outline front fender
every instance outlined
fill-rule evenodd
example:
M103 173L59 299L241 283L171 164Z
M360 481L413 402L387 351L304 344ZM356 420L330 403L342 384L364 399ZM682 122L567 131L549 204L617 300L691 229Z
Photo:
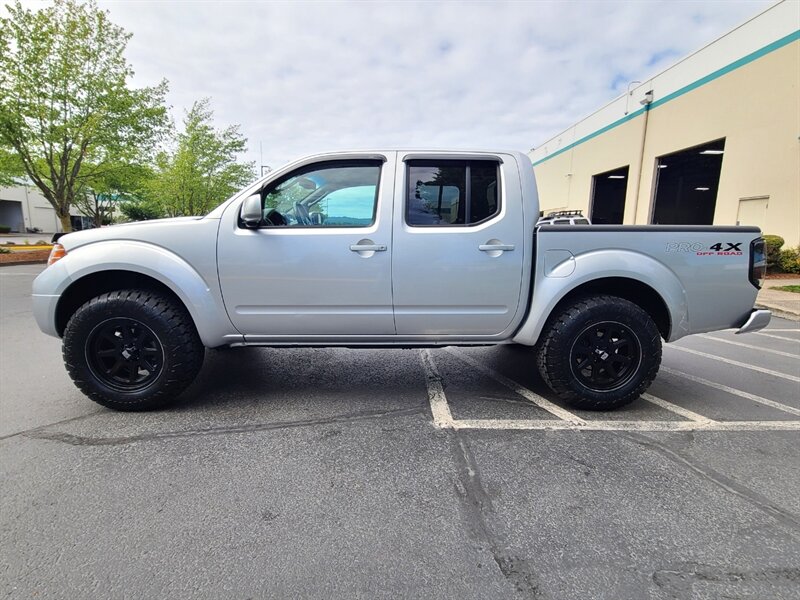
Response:
M535 345L547 320L557 305L563 298L583 285L605 278L627 278L648 285L661 297L669 313L671 323L669 341L673 341L688 334L690 330L687 298L685 289L676 274L663 264L644 254L628 250L609 249L588 252L574 256L568 251L557 250L552 252L565 253L566 258L561 265L545 268L546 252L537 257L536 275L531 304L528 314L514 338L514 342L526 345ZM568 263L574 261L574 269L566 268Z
M231 336L241 337L229 321L219 290L215 267L207 280L183 258L164 248L150 243L129 240L121 241L114 240L89 244L70 250L66 256L42 272L33 283L34 314L41 330L56 336L55 315L58 299L72 284L89 275L106 271L128 271L151 277L166 286L183 302L191 316L204 345L212 347L231 342Z

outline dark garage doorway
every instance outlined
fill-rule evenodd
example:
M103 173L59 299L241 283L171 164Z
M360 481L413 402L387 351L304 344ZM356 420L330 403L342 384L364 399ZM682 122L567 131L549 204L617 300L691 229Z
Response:
M655 202L652 224L685 224L708 225L713 224L718 189L725 144L725 138L659 157L657 163Z
M22 202L4 200L0 200L0 225L4 225L10 227L10 232L24 232L24 224L22 206Z
M628 182L629 166L599 174L593 176L591 211L591 220L593 224L622 224L623 222L626 194Z

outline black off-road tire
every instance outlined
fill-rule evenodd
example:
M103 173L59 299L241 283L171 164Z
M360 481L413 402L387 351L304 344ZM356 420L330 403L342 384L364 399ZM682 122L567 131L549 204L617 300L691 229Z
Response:
M547 321L537 348L537 363L542 378L555 393L573 407L586 410L612 410L628 404L638 398L652 383L660 366L662 350L660 333L650 316L636 304L616 296L598 295L579 298L561 309ZM629 367L621 367L618 381L614 381L613 370L604 373L608 360L614 361L617 352L621 352L617 364L624 364L630 355ZM626 340L620 348L614 349L621 339ZM598 382L590 381L591 376L597 377ZM578 368L590 361L586 368ZM604 376L611 381L602 382Z
M78 388L92 400L106 407L122 411L141 411L165 407L193 382L203 363L204 348L191 318L184 307L156 292L145 290L128 289L109 292L93 298L81 306L68 321L63 337L63 356L68 373ZM115 361L124 363L113 375L105 367ZM132 366L140 357L147 362L145 367ZM128 377L132 382L119 381Z

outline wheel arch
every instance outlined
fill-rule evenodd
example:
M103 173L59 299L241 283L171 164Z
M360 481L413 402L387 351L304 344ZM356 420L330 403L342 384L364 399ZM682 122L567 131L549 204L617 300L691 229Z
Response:
M625 277L606 277L583 283L565 294L558 302L553 309L553 314L557 313L565 306L580 297L592 295L609 295L619 297L632 302L648 313L664 339L669 339L672 326L670 313L662 296L652 287L640 281Z
M97 271L84 276L72 282L61 295L56 306L55 315L55 324L58 335L62 336L70 317L86 302L95 297L108 292L124 289L138 289L156 292L168 298L173 302L191 314L186 304L175 292L162 282L150 276L138 272L120 269L104 271Z
M610 249L594 251L576 256L574 273L566 277L546 275L541 259L537 267L537 275L528 314L512 340L517 343L528 345L536 344L550 316L566 303L584 295L603 294L621 297L634 303L647 312L656 324L662 337L667 341L673 341L690 333L688 307L685 289L677 275L664 265L651 257L637 252Z

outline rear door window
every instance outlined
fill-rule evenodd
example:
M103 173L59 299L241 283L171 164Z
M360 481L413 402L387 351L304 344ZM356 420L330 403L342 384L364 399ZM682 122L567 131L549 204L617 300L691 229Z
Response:
M489 219L499 213L500 207L499 182L499 165L496 161L480 160L465 161L457 160L412 160L407 163L408 172L405 216L407 224L413 226L468 226L477 224Z

